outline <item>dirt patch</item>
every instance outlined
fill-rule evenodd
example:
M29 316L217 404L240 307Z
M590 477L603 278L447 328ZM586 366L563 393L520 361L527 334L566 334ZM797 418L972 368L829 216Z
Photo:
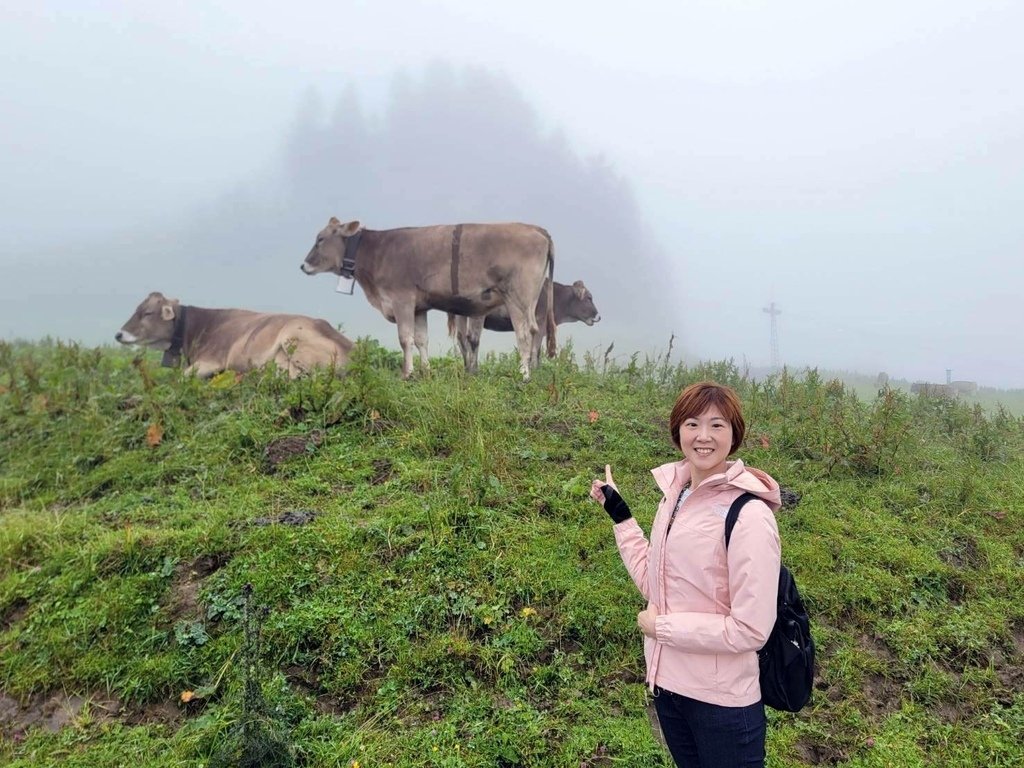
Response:
M962 603L971 592L971 585L957 573L951 573L946 581L946 595L951 604L958 605Z
M441 720L447 707L446 696L441 690L419 692L405 705L396 714L397 719L408 727L416 728L431 723L435 723Z
M204 579L227 564L232 559L230 555L222 553L208 553L199 556L190 563L178 566L172 583L170 587L167 608L169 619L172 623L184 617L192 618L199 614L198 602L198 594Z
M1018 655L1024 657L1024 629L1016 627L1012 635L1016 650Z
M947 701L941 701L931 706L932 710L940 720L950 725L954 725L960 722L963 716L961 710L955 705Z
M382 484L391 478L394 475L392 462L386 458L380 458L374 460L372 464L373 472L369 482L373 485L378 485Z
M1004 696L1000 697L1009 700L1024 691L1024 638L1019 630L1013 634L1015 650L1008 659L1004 653L997 651L991 655L990 662L1000 683L1004 690Z
M184 714L174 700L151 703L135 707L125 706L118 698L99 693L72 695L61 692L33 696L24 703L13 697L0 693L0 737L20 742L31 728L41 728L54 734L78 718L87 715L92 723L118 721L130 726L145 724L162 724L176 729L184 719Z
M862 634L858 639L859 645L873 655L881 659L890 667L896 663L896 657L881 638L872 635Z
M820 744L801 740L794 744L796 754L802 761L814 765L835 765L848 760L847 752L836 745Z
M0 620L0 628L5 631L21 620L27 613L29 606L28 601L23 598L17 598L12 604Z
M798 506L802 497L800 493L791 489L784 488L780 488L781 505L783 509L791 509Z
M960 536L954 538L952 545L939 553L940 558L948 565L960 570L981 568L987 565L987 559L973 538Z
M308 455L313 453L323 444L324 436L323 431L315 430L306 435L294 435L273 439L263 450L263 466L264 472L271 474L275 472L280 464L298 455Z
M899 709L901 702L902 684L897 681L880 674L869 673L864 677L863 688L864 697L870 714L881 719Z
M16 743L22 741L29 729L40 728L54 734L87 712L90 719L95 722L118 720L131 724L142 722L153 722L153 718L139 714L145 710L126 710L116 697L109 697L102 694L69 695L62 692L33 696L24 703L0 692L0 736ZM182 718L172 703L176 722ZM134 723L132 717L138 718Z
M260 517L252 520L252 524L256 526L265 526L273 524L279 524L295 526L302 526L313 522L320 514L317 510L307 509L298 509L285 512L275 518Z
M884 718L898 709L901 702L904 680L884 673L866 672L862 684L863 697L866 705L866 714L876 718ZM882 669L893 669L896 665L896 657L880 638L862 633L857 641L860 648L883 662ZM843 698L834 696L831 689L828 694L829 698L834 701Z
M315 693L321 691L319 674L313 669L293 664L283 668L282 672L287 680L294 686L308 693Z
M580 768L599 768L602 766L609 766L613 765L613 761L611 757L608 753L607 747L603 744L599 744L590 756L580 761Z
M850 757L844 749L837 744L826 744L800 740L793 745L797 756L804 762L813 765L838 765L847 761Z
M144 724L160 724L175 728L180 725L184 718L183 713L175 701L166 701L148 704L142 707L125 711L123 719L124 723L132 726Z
M608 675L603 679L610 689L617 683L631 685L644 683L644 676L634 669L623 667Z
M319 713L332 716L341 717L347 714L350 710L337 698L329 694L322 693L314 695L314 706Z

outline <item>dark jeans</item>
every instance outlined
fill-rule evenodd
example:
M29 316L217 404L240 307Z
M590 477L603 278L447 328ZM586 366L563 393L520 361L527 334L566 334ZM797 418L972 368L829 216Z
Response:
M763 768L765 763L766 716L762 702L742 707L728 707L706 703L656 687L654 701L662 731L674 761L679 768Z

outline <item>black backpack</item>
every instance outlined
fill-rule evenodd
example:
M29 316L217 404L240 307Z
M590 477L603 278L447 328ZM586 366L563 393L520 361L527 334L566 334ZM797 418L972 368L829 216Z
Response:
M765 645L758 651L760 684L763 703L777 710L797 712L807 704L811 697L814 673L815 648L808 616L794 579L788 569L783 564L780 569L776 622ZM726 518L725 529L726 549L742 507L746 502L759 498L749 493L743 493L731 505Z

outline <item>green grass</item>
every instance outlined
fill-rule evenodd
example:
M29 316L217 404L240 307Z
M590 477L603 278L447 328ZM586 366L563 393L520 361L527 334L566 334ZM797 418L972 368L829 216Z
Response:
M606 515L586 497L590 482L608 462L646 530L659 496L647 469L675 457L666 432L670 405L684 384L709 377L737 387L745 402L749 436L739 455L802 496L798 505L778 513L785 556L809 605L819 649L819 679L812 705L796 716L771 712L768 745L770 766L1007 766L1024 764L1024 525L1024 422L1005 409L923 398L894 389L870 395L813 371L750 382L729 361L692 368L636 357L620 366L565 350L524 386L512 355L489 356L476 377L467 377L453 358L434 359L432 374L401 382L397 355L361 340L346 378L320 375L292 382L271 371L200 382L119 351L59 343L0 344L0 689L22 712L0 723L0 762L15 766L208 766L237 733L245 715L241 592L248 583L263 607L258 673L264 720L285 734L297 764L309 766L667 766L647 720L640 637L634 621L642 602L619 560ZM34 706L83 697L57 732L25 724Z

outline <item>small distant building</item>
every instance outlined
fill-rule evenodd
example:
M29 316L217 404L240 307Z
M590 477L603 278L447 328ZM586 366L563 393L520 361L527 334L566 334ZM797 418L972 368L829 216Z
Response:
M951 381L948 386L953 390L956 395L965 395L972 396L977 394L978 386L977 382L971 381L960 380L958 381Z
M934 397L951 398L956 396L956 393L951 385L947 384L939 384L927 382L915 382L911 384L911 393Z

